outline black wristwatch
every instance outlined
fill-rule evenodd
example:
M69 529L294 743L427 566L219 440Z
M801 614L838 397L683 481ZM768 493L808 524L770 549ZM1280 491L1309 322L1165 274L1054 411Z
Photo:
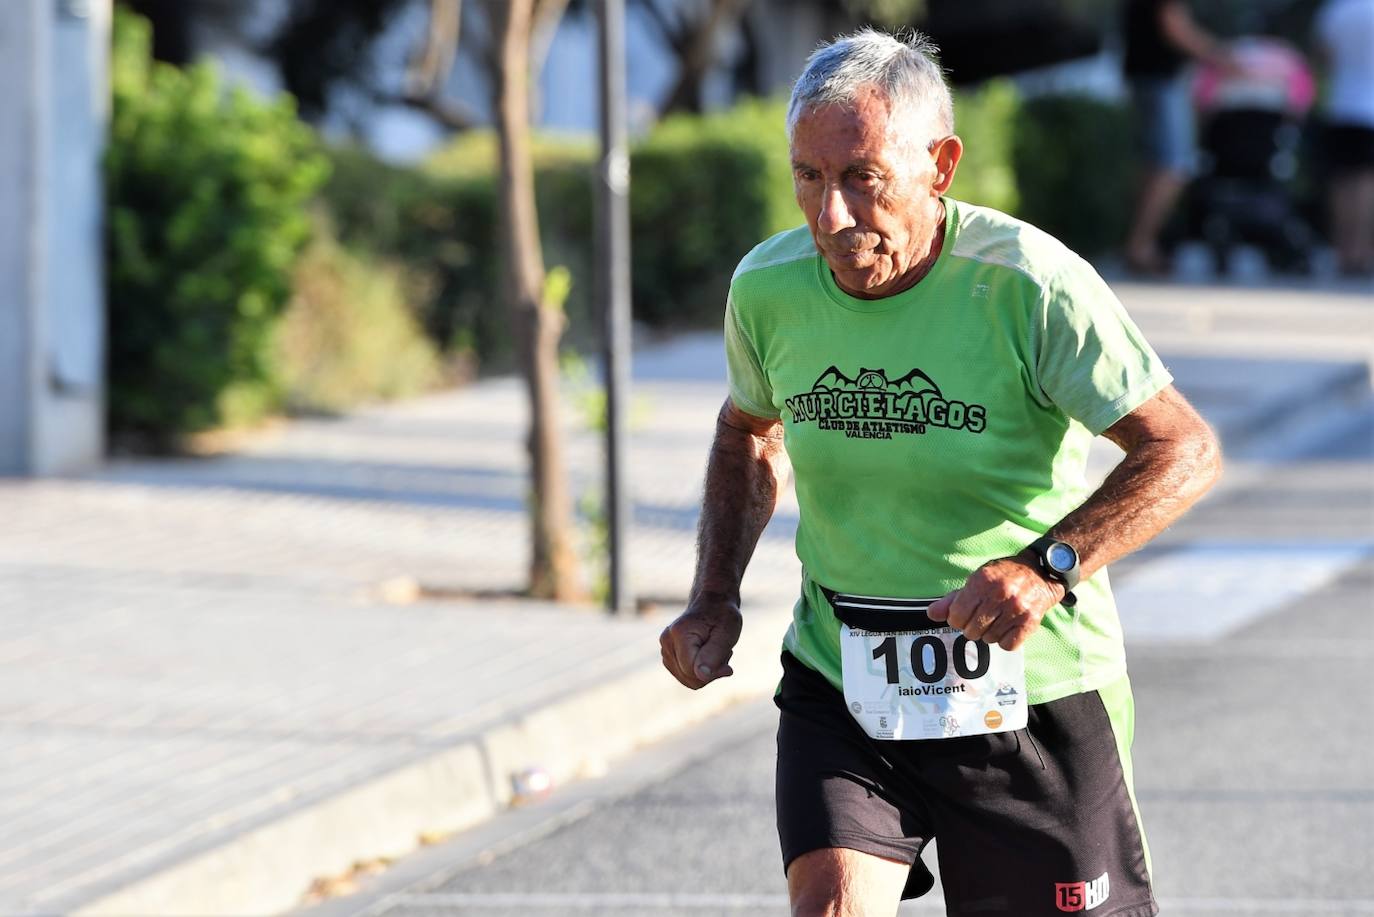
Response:
M1076 605L1077 599L1072 591L1080 581L1079 562L1078 553L1072 545L1045 535L1033 542L1029 547L1037 559L1041 573L1046 579L1063 584L1067 592L1060 604L1069 607Z

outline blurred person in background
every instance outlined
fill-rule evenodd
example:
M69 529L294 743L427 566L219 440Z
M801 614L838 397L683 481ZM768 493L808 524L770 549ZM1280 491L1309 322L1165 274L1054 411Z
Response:
M1155 915L1144 837L1130 787L1133 711L1122 634L1104 567L1152 538L1199 497L1219 474L1219 446L1107 285L1060 241L1005 214L947 196L964 149L935 49L921 37L862 30L817 49L793 89L787 123L796 199L806 223L761 242L742 260L731 281L723 319L729 396L721 408L706 474L696 570L688 607L659 637L664 666L693 690L733 673L729 663L742 629L741 580L791 464L800 513L795 545L804 570L792 625L784 639L775 791L778 832L794 915L883 915L934 886L920 853L935 837L947 912L1047 917L1079 909L1126 917ZM1085 478L1089 443L1102 433L1127 453L1097 490Z
M1225 45L1195 22L1184 0L1127 0L1124 12L1125 55L1124 69L1137 115L1137 130L1144 160L1144 173L1124 252L1129 270L1156 276L1168 270L1158 238L1196 166L1195 114L1190 101L1188 64L1196 62L1211 63L1230 69L1236 67Z
M1327 0L1316 20L1317 38L1330 80L1327 99L1325 144L1331 173L1329 200L1332 242L1336 248L1342 272L1363 276L1374 272L1374 0Z

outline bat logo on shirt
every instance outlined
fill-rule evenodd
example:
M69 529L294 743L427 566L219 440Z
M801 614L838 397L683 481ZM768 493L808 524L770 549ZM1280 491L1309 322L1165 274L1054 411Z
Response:
M921 369L913 368L895 380L889 380L886 369L862 367L853 378L833 364L820 374L810 391L786 399L785 403L795 423L815 421L820 429L843 431L848 438L891 439L893 433L922 434L931 426L980 433L986 428L986 411L983 406L946 398L937 383Z
M813 392L825 389L836 391L849 389L923 392L932 391L937 395L941 394L938 385L920 369L914 368L905 375L894 381L889 381L883 369L860 368L857 378L851 379L833 365L822 373L813 386Z

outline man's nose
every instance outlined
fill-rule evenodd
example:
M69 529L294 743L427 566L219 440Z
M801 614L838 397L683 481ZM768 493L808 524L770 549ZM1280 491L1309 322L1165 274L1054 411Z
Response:
M817 222L818 228L829 236L855 226L856 222L845 200L842 188L838 186L830 186L823 192L822 203Z

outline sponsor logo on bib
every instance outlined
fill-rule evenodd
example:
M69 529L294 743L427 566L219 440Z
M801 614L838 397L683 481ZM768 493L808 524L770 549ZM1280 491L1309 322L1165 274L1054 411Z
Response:
M1002 714L996 710L989 710L984 717L984 722L989 728L994 729L1002 724L1003 720Z
M787 398L785 404L796 424L815 422L819 429L841 431L847 438L892 439L894 434L922 435L931 427L978 433L986 429L986 407L946 397L934 380L917 367L891 382L884 369L861 368L856 377L851 378L832 365L821 374L810 391Z

